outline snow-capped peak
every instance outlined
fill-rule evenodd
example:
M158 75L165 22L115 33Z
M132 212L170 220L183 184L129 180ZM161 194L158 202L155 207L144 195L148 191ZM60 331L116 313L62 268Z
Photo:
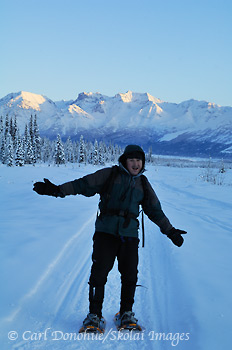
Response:
M119 98L122 102L127 103L135 102L138 103L145 103L149 101L153 102L155 104L162 103L163 101L159 99L154 97L148 93L135 93L130 90L125 93L120 93L115 96L115 98Z
M41 110L41 105L46 102L46 99L41 95L34 94L29 92L22 91L21 94L22 95L18 97L19 102L20 100L21 107L25 109L29 109L31 108L35 110Z
M125 93L120 93L115 96L116 98L119 97L123 102L128 103L132 102L133 96L133 92L129 90L130 91L128 91Z
M79 93L78 98L73 102L76 103L77 101L86 100L99 100L103 99L103 95L98 92L94 93L90 92L81 92L83 93Z
M31 109L39 111L41 110L41 105L45 103L46 102L46 98L44 96L30 92L22 91L15 94L10 94L6 96L7 104L8 107L18 107L24 109Z

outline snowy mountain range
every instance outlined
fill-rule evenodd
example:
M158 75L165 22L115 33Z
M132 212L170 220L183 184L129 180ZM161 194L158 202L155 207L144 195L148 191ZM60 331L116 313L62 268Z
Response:
M9 94L0 100L0 115L12 117L16 115L19 128L23 133L25 125L29 120L30 116L36 113L41 136L46 136L53 139L59 133L64 140L69 136L73 138L79 138L81 134L87 139L92 141L95 139L115 142L123 146L129 143L137 143L143 146L146 151L151 146L154 153L172 155L232 158L232 107L224 107L204 101L190 100L178 104L166 102L152 96L148 93L135 93L131 91L110 97L97 93L89 93L83 92L79 94L76 100L54 102L50 99L42 95L22 91Z

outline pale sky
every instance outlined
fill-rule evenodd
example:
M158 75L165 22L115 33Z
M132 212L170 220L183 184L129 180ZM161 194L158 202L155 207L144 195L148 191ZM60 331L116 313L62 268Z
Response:
M232 0L120 0L116 1L106 0L0 0L0 34L1 38L0 75L0 99L11 92L26 91L44 95L55 101L63 99L75 99L80 92L99 92L110 97L129 90L142 93L146 92L165 101L178 103L189 99L204 100L224 106L228 105L232 106Z

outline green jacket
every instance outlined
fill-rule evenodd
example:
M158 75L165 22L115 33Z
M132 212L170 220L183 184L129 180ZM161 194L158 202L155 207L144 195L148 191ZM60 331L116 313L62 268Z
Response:
M173 227L163 212L159 201L147 178L141 173L136 176L132 176L121 164L117 169L117 172L110 187L110 194L106 194L104 191L105 186L110 176L112 176L112 168L105 168L83 177L59 186L63 195L72 195L81 194L88 197L100 194L100 198L99 207L100 213L97 217L94 230L116 235L131 237L138 237L139 221L136 219L139 215L139 206L141 205L148 218L160 227L162 233L166 234ZM127 223L125 216L128 212Z

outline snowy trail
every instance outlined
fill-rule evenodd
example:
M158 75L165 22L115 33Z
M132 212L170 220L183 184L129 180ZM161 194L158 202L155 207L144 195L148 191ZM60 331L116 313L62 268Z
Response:
M217 349L223 344L231 344L232 339L231 330L231 318L230 311L232 307L230 292L230 286L232 278L232 273L230 267L232 222L231 224L232 194L231 187L221 187L204 184L193 181L193 170L185 170L185 178L180 177L180 170L172 168L172 181L163 181L167 173L167 169L160 168L159 175L151 175L151 183L155 179L154 183L162 200L164 211L176 227L184 228L189 232L185 242L184 249L177 250L173 247L164 247L173 251L169 268L174 269L169 275L172 294L180 276L183 283L182 287L177 289L178 294L183 291L183 287L185 291L179 299L182 305L186 304L186 310L180 310L181 318L190 316L193 328L192 335L196 342L197 347ZM170 316L175 316L174 307ZM170 256L166 254L166 259Z
M119 339L113 323L113 315L118 311L120 294L120 278L117 268L117 261L109 276L106 288L103 312L107 322L106 331L103 339L88 340L82 339L75 340L69 338L71 334L77 333L79 327L88 310L88 281L91 265L92 237L96 212L97 198L91 200L80 197L72 197L63 200L37 197L33 194L22 202L22 210L29 199L31 205L27 213L18 218L17 227L24 227L29 217L33 218L34 233L30 234L40 238L36 242L36 247L42 246L45 260L35 254L32 260L25 255L26 250L18 253L18 258L25 260L24 271L28 277L27 267L30 263L37 276L23 289L19 281L15 288L22 288L21 297L16 298L15 303L1 321L1 349L6 350L11 349L20 350L88 349L93 348L110 349L115 346L119 349L155 349L169 350L175 348L186 350L218 349L222 343L229 347L231 343L229 311L232 307L229 284L231 273L227 263L231 254L231 242L230 235L232 228L230 218L232 204L225 194L211 192L213 187L206 188L203 194L200 185L192 184L192 178L181 186L175 175L180 174L186 170L172 170L172 176L163 180L163 174L160 168L159 173L151 172L150 179L160 198L165 212L175 226L189 231L183 248L177 248L164 236L160 233L158 228L146 218L145 225L145 248L140 247L139 278L138 283L144 287L137 287L134 310L145 330L142 334L130 338L127 334ZM9 184L5 191L10 194L11 202L4 201L3 211L16 210L14 205L10 204L15 196L16 187L13 180L7 177ZM28 174L28 178L20 180L22 188L16 196L20 198L26 187L31 187L31 180L40 169L33 169ZM13 234L14 226L7 221L2 227L20 244L19 236ZM12 330L18 331L19 337L17 341L7 340L7 333ZM70 170L61 169L60 178L65 180L69 174ZM35 216L39 209L41 214L38 227ZM40 236L47 226L50 236ZM82 216L76 214L76 206L81 207ZM84 168L79 170L81 174L89 171ZM30 242L26 233L23 241ZM68 339L54 339L66 335ZM21 339L25 331L30 331L25 334L26 339ZM30 252L33 247L33 240L30 244ZM65 226L68 234L64 236ZM224 254L215 254L218 250ZM49 217L46 215L50 207ZM41 226L43 219L46 224ZM48 249L49 244L54 247Z
M82 300L86 300L87 290L87 283L89 274L89 270L91 258L91 245L87 244L87 248L83 249L87 239L91 240L91 236L86 238L86 233L91 231L91 227L93 227L96 214L95 211L88 221L82 226L80 230L71 237L66 243L57 256L48 266L34 287L24 296L16 313L14 312L11 321L19 325L18 332L22 334L25 330L25 325L30 318L30 329L41 329L54 328L59 329L60 321L69 323L69 318L75 317L81 310ZM32 342L28 341L20 343L13 348L18 349L30 349L34 346L38 346L35 341ZM75 328L81 321L81 315L79 321L76 317L75 324ZM37 319L46 320L46 322L40 321L39 323ZM44 349L44 344L40 344Z
M178 248L172 246L169 240L164 236L162 236L152 223L146 220L146 242L145 250L141 250L141 262L140 267L141 283L147 287L147 293L140 291L141 294L145 294L145 296L141 295L140 306L140 310L139 314L145 315L144 320L147 330L152 334L157 333L176 334L176 338L180 334L186 334L182 337L186 341L173 341L174 346L178 345L178 349L192 349L196 348L200 349L197 332L198 324L194 312L194 298L188 288L188 282L185 275L182 274L181 263L176 258L178 254ZM172 348L170 340L169 341L156 342L155 346L159 345L161 349L168 349ZM146 247L150 248L146 252Z

